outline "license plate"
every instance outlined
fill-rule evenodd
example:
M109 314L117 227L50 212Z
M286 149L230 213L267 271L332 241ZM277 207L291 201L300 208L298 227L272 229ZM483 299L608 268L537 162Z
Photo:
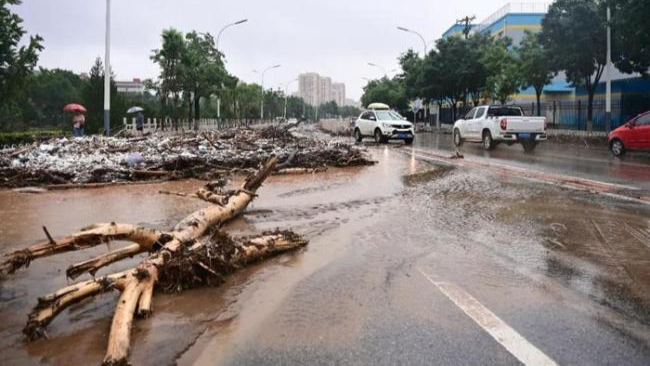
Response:
M407 138L409 135L405 133L399 133L398 136L400 138Z
M531 134L529 133L520 133L519 136L520 139L529 139L531 138Z

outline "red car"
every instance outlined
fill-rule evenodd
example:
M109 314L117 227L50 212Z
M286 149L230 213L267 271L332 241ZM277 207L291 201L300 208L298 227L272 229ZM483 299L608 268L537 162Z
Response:
M610 149L614 156L621 156L628 150L650 150L650 111L647 111L629 120L628 122L614 130L609 134L608 138Z

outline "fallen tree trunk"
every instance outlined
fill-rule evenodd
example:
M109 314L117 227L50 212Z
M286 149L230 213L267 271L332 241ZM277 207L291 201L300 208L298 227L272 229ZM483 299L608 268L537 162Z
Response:
M224 195L217 195L210 189L204 189L195 195L199 198L216 203L191 214L177 224L173 231L163 232L126 224L96 224L77 233L54 240L46 230L47 241L6 255L3 264L4 271L11 273L28 264L32 260L68 251L88 248L115 240L126 240L134 243L89 260L70 266L67 271L68 277L76 277L86 272L93 274L102 267L128 257L147 251L152 253L135 268L70 285L51 294L40 297L38 303L29 316L24 332L30 340L45 337L45 327L65 308L84 299L107 291L116 290L121 292L112 321L106 354L103 363L109 365L126 364L130 342L130 331L134 316L146 316L151 313L154 287L164 291L178 291L192 287L222 283L226 275L246 264L276 253L306 245L306 239L289 231L268 232L259 236L235 239L218 230L224 223L240 214L256 196L256 191L275 167L277 159L272 156L256 174L248 178L238 190L228 192Z

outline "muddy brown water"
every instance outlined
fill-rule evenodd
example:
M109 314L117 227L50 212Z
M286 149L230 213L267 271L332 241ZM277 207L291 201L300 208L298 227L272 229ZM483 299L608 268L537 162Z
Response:
M308 247L249 267L231 276L225 285L169 295L157 294L154 298L154 317L134 322L130 362L134 364L198 364L202 365L269 362L292 363L296 359L272 358L278 351L313 349L336 353L358 346L372 324L388 321L429 321L429 309L418 302L412 276L417 266L431 266L439 276L458 283L480 295L495 296L486 292L514 288L531 280L581 300L592 299L600 317L641 337L650 323L650 272L650 216L646 208L478 171L437 166L422 162L392 146L370 148L377 166L331 170L314 175L270 177L245 215L227 225L226 230L239 235L280 227L294 229L310 238ZM54 236L65 235L93 222L125 222L160 228L170 228L187 214L205 205L200 201L155 193L161 189L191 192L202 184L196 180L170 183L55 192L34 195L0 191L0 252L7 252L43 239L41 228L45 224ZM76 305L60 314L48 328L49 339L26 344L19 333L36 298L67 284L64 273L66 266L107 250L103 247L34 261L30 267L0 281L0 351L4 364L98 364L103 357L116 294L106 294ZM134 265L140 257L103 269L100 274ZM522 299L532 302L537 294Z

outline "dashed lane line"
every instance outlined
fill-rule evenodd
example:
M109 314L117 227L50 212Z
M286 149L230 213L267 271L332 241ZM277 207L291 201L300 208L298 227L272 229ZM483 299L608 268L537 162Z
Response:
M521 362L526 365L557 365L557 363L532 344L472 296L468 293L458 286L452 283L437 281L425 272L418 268L419 272L477 324L489 334L508 351Z

